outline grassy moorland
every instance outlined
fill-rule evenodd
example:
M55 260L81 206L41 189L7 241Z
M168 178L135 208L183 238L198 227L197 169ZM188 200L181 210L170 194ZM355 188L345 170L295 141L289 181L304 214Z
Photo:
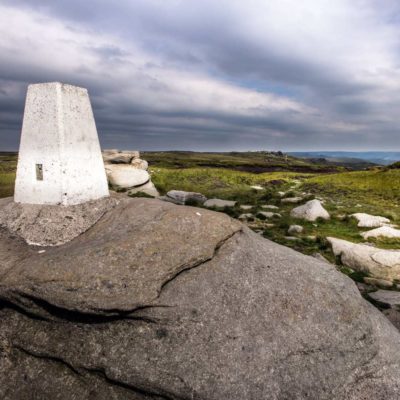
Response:
M152 180L162 195L173 189L199 192L210 198L218 198L238 201L236 207L219 210L237 218L246 213L253 214L246 222L253 229L268 238L307 254L318 252L333 260L332 254L326 243L326 236L332 236L356 242L363 241L355 220L348 215L357 212L364 212L388 217L396 224L400 224L400 168L376 168L360 171L349 171L350 165L329 165L320 160L318 162L286 156L279 152L219 153L167 152L142 152L142 158L149 160ZM324 201L324 206L330 213L332 218L328 221L318 221L314 223L297 220L290 217L290 210L297 205L281 202L284 197L301 196L304 202L315 197ZM0 198L12 195L15 176L16 154L2 153L0 157ZM400 241L391 239L374 240L377 247L400 249ZM262 207L268 204L278 207L280 216L267 219L259 212L270 211ZM288 227L293 224L298 224L304 226L304 231L296 236L296 240L288 237ZM249 210L242 209L241 205L252 206Z
M0 198L10 196L13 194L14 188L15 174L17 161L17 157L15 153L0 153Z

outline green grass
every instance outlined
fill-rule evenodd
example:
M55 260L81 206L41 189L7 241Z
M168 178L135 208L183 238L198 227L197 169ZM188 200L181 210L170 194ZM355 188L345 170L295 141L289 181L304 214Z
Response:
M162 194L174 189L181 190L199 192L210 198L216 197L223 199L236 200L245 203L250 201L254 203L260 201L269 194L287 186L288 181L295 178L303 179L310 175L291 172L273 172L257 174L226 169L208 168L197 168L175 169L152 167L150 171L153 183ZM268 190L259 191L250 187L256 185L261 186Z

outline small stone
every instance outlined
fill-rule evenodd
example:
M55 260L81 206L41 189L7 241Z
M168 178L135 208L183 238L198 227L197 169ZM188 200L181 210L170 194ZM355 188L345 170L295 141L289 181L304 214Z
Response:
M253 189L258 190L263 190L265 189L261 186L257 185L249 186Z
M261 208L266 209L272 209L277 210L280 208L274 205L262 205Z
M298 225L291 225L288 230L288 233L289 235L298 234L302 233L304 229L302 226Z
M282 217L281 214L277 213L271 212L260 211L257 215L260 215L266 218L271 218L275 217L280 218Z
M302 201L304 199L301 197L287 197L289 198L285 198L281 199L281 203L298 203Z
M241 205L240 208L244 210L248 210L253 208L255 206L249 205Z
M205 207L215 207L219 208L228 207L233 207L235 206L237 202L236 201L232 201L219 199L214 198L212 199L208 199L204 204Z
M241 220L246 220L254 218L254 215L250 213L243 213L245 214L242 214L237 218Z

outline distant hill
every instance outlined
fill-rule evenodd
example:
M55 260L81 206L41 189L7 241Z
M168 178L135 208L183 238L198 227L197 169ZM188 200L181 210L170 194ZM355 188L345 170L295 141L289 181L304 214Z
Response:
M324 158L330 161L335 161L333 160L344 162L358 162L361 160L376 164L383 165L388 165L400 160L400 152L371 151L363 152L339 151L317 151L313 152L293 152L287 153L296 157L305 158Z

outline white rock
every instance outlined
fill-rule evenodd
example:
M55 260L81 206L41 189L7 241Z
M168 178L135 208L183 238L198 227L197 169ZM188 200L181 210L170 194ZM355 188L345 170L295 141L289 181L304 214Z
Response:
M304 228L302 226L298 225L291 225L288 230L288 234L290 235L299 234L303 232Z
M392 281L395 279L400 279L400 250L389 250L372 247L365 244L357 244L345 240L329 237L327 239L332 246L332 249L335 256L340 256L343 264L355 270L367 273L376 278Z
M134 166L136 168L146 170L148 169L148 162L139 158L135 158L131 161L130 165Z
M277 210L280 208L274 205L262 205L261 208L268 209L273 209Z
M281 203L298 203L302 201L304 199L301 197L287 197L289 198L285 198L281 199Z
M253 206L251 205L241 205L240 208L244 210L248 210L253 208Z
M128 194L134 194L140 192L142 192L154 197L159 197L160 195L154 184L150 181L149 181L143 185L136 187L130 190Z
M146 170L138 169L128 164L106 164L105 166L107 177L110 183L114 186L125 188L130 188L142 185L146 183L150 180L150 176Z
M329 219L330 217L329 213L323 208L320 201L315 199L309 201L305 204L301 206L294 208L291 212L291 217L304 219L310 221L314 221L318 218Z
M361 235L364 239L373 238L383 237L390 238L400 238L400 230L389 226L384 226L365 232L361 233Z
M135 159L139 159L140 155L138 151L122 151L115 149L112 149L108 150L104 150L102 153L104 162L108 164L128 164Z
M215 207L219 208L228 207L234 207L237 202L235 201L231 201L219 199L214 199L216 198L212 199L208 199L204 204L205 207Z
M281 218L281 214L272 212L267 212L261 211L257 214L259 214L267 218L278 217L276 218Z
M391 221L387 218L380 216L374 216L369 214L363 213L357 213L350 215L353 217L357 219L358 221L358 227L362 227L371 228L386 226L386 225L390 225Z

